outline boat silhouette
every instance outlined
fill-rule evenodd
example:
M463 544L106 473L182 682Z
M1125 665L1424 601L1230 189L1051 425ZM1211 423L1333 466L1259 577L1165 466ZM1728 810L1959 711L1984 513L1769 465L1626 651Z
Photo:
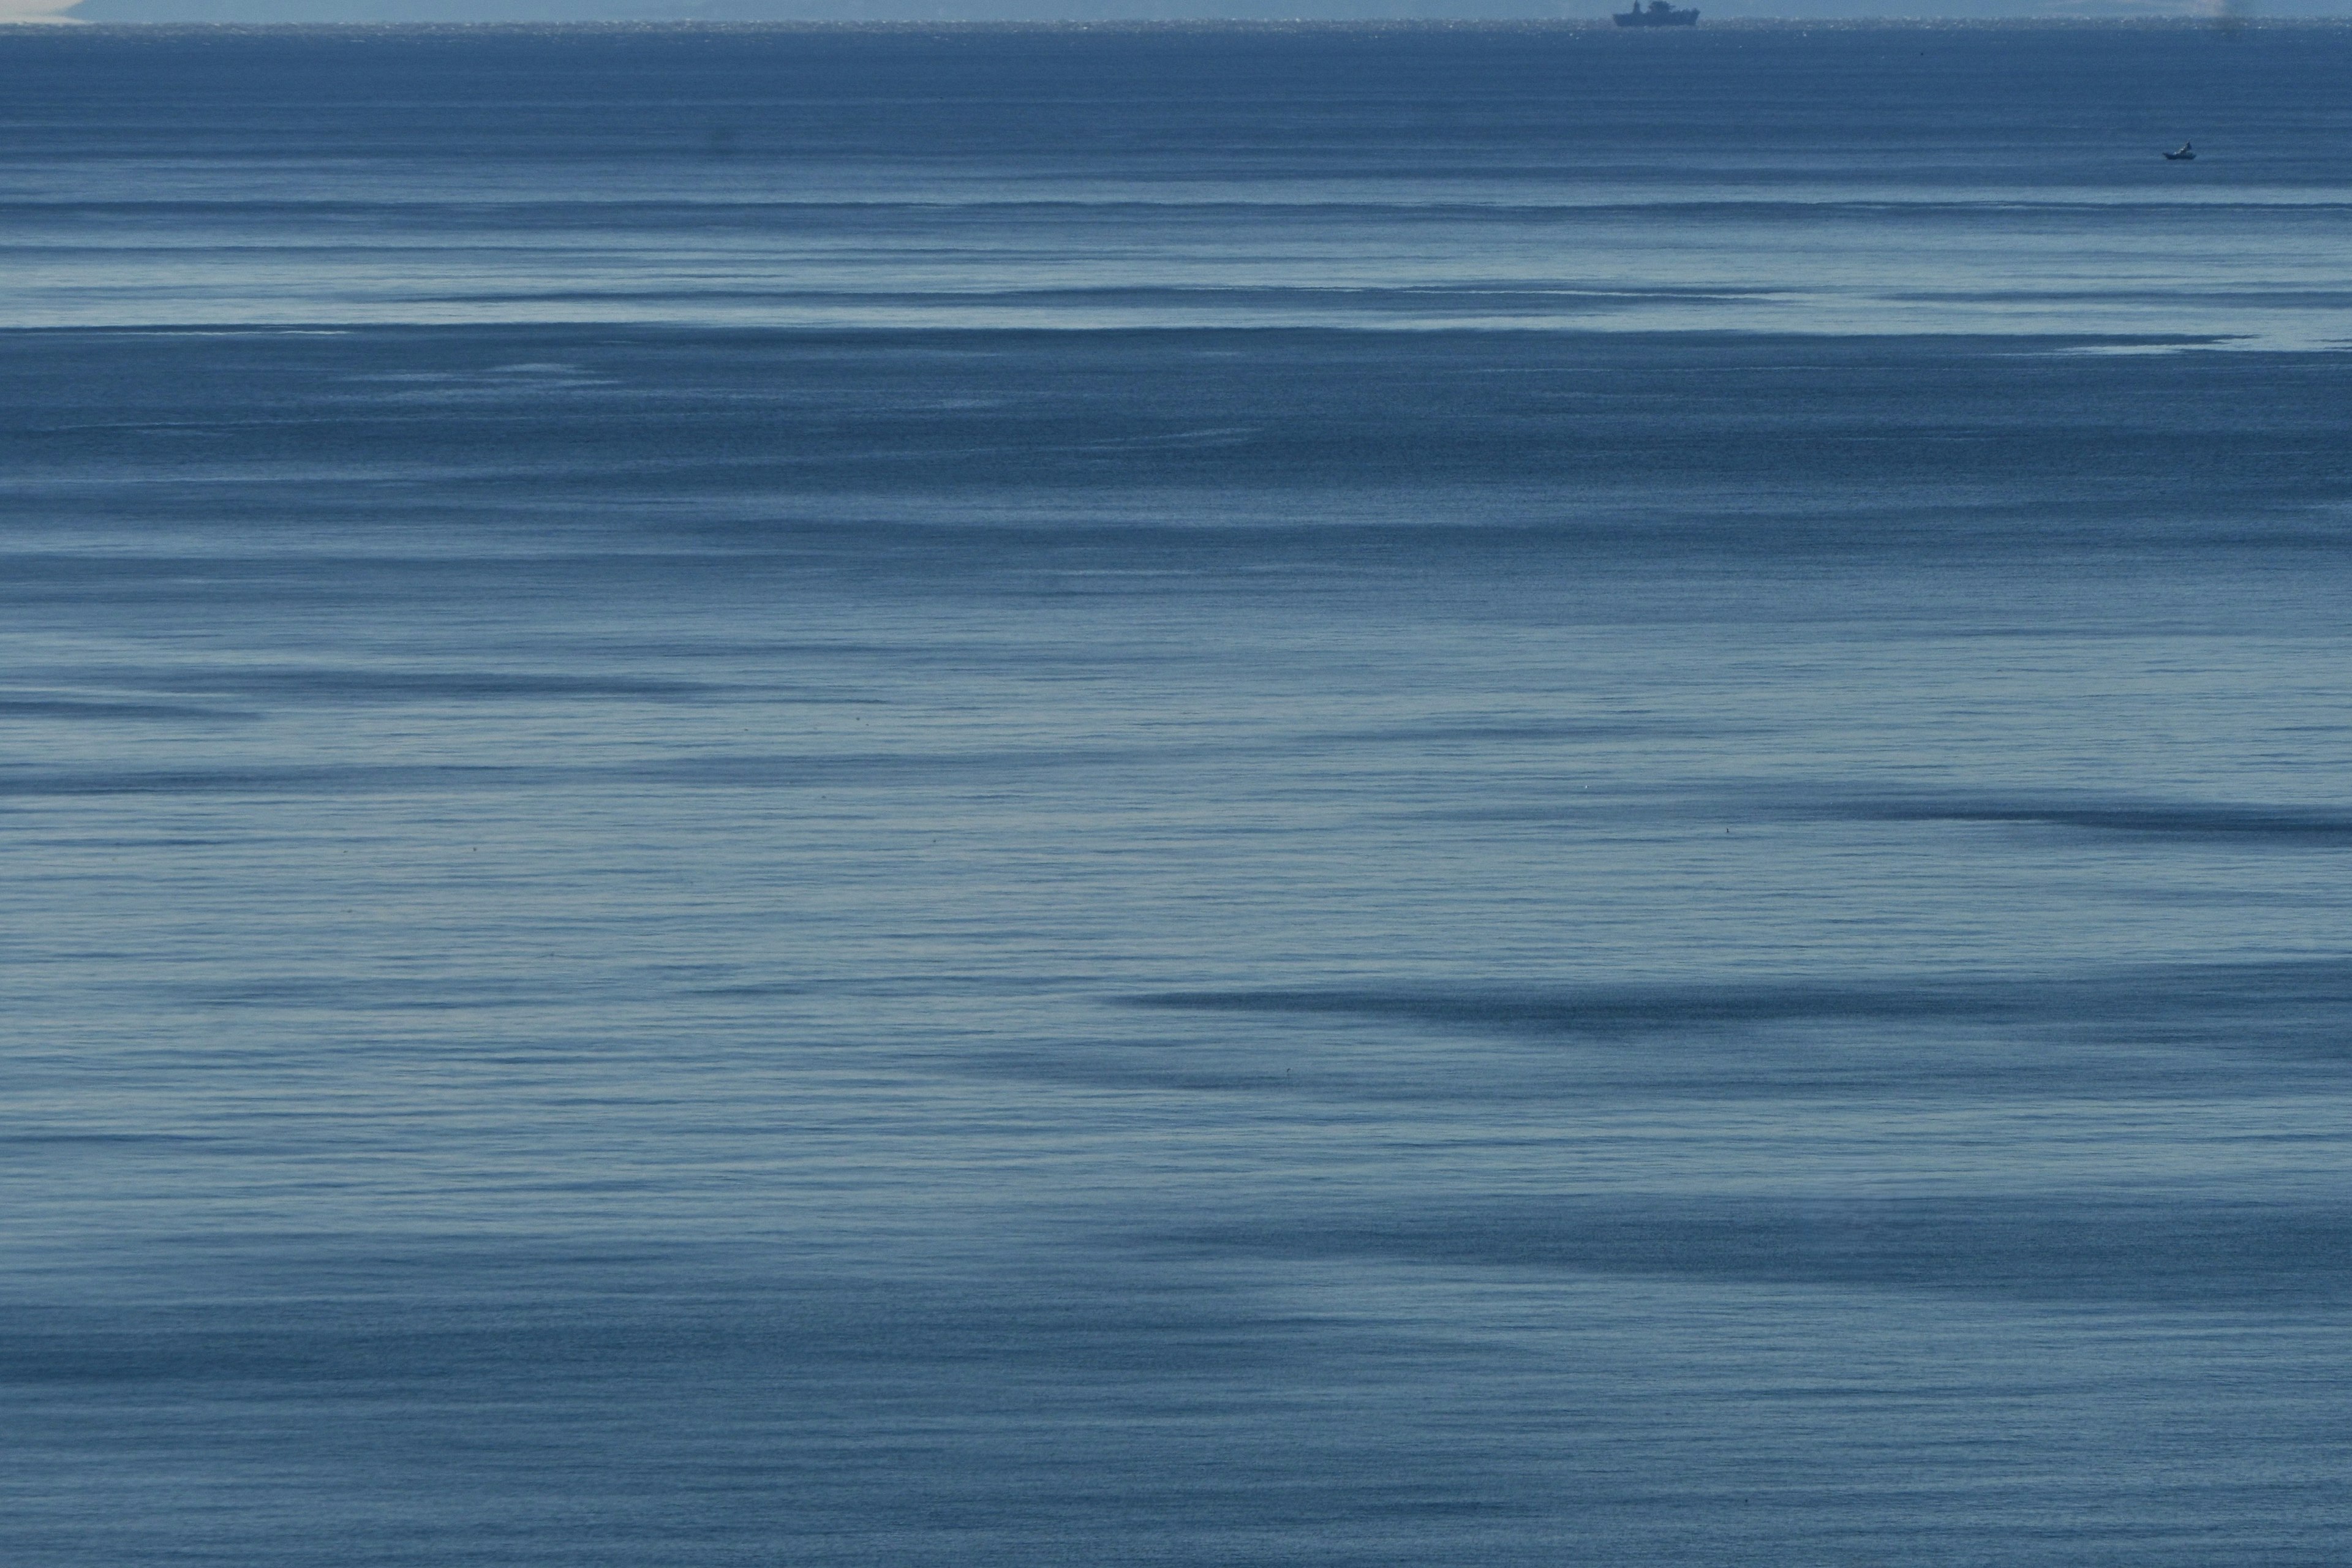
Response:
M2167 161L2194 161L2196 155L2190 143L2185 140L2182 145L2178 151L2166 153L2164 156Z
M1699 19L1697 8L1676 9L1666 0L1651 0L1644 10L1638 1L1627 13L1612 13L1614 23L1620 26L1695 26Z

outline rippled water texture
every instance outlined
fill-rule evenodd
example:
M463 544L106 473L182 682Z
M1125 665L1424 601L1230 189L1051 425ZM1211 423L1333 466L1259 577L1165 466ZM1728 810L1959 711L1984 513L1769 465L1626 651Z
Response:
M2189 28L549 33L45 32L0 37L0 1556L28 1568L736 1564L2335 1564L2352 1533L2352 29Z

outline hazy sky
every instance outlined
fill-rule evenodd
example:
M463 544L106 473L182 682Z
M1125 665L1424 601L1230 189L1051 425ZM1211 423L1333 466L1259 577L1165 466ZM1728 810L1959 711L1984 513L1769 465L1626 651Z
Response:
M1623 0L0 0L0 20L306 22L671 19L1005 19L1155 17L1349 17L1601 16ZM2193 16L2210 12L2220 0L1697 0L1709 16ZM2273 16L2341 13L2347 0L2266 0L2258 9Z

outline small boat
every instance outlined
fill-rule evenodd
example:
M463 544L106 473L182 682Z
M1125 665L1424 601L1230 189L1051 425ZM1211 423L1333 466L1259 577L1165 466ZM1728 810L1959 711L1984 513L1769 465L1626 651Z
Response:
M1700 18L1697 8L1678 9L1671 5L1668 0L1651 0L1645 11L1637 1L1627 13L1612 14L1615 24L1622 27L1659 26L1695 26Z
M2196 155L2189 142L2185 141L2179 150L2164 153L2166 161L2195 161Z

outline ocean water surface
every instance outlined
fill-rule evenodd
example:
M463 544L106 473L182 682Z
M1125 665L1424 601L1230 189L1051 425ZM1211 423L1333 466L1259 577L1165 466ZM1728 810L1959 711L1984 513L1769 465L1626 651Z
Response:
M0 1556L25 1568L139 1564L2326 1564L2352 1535L2352 27L1102 28L1098 29L25 30L0 36Z

